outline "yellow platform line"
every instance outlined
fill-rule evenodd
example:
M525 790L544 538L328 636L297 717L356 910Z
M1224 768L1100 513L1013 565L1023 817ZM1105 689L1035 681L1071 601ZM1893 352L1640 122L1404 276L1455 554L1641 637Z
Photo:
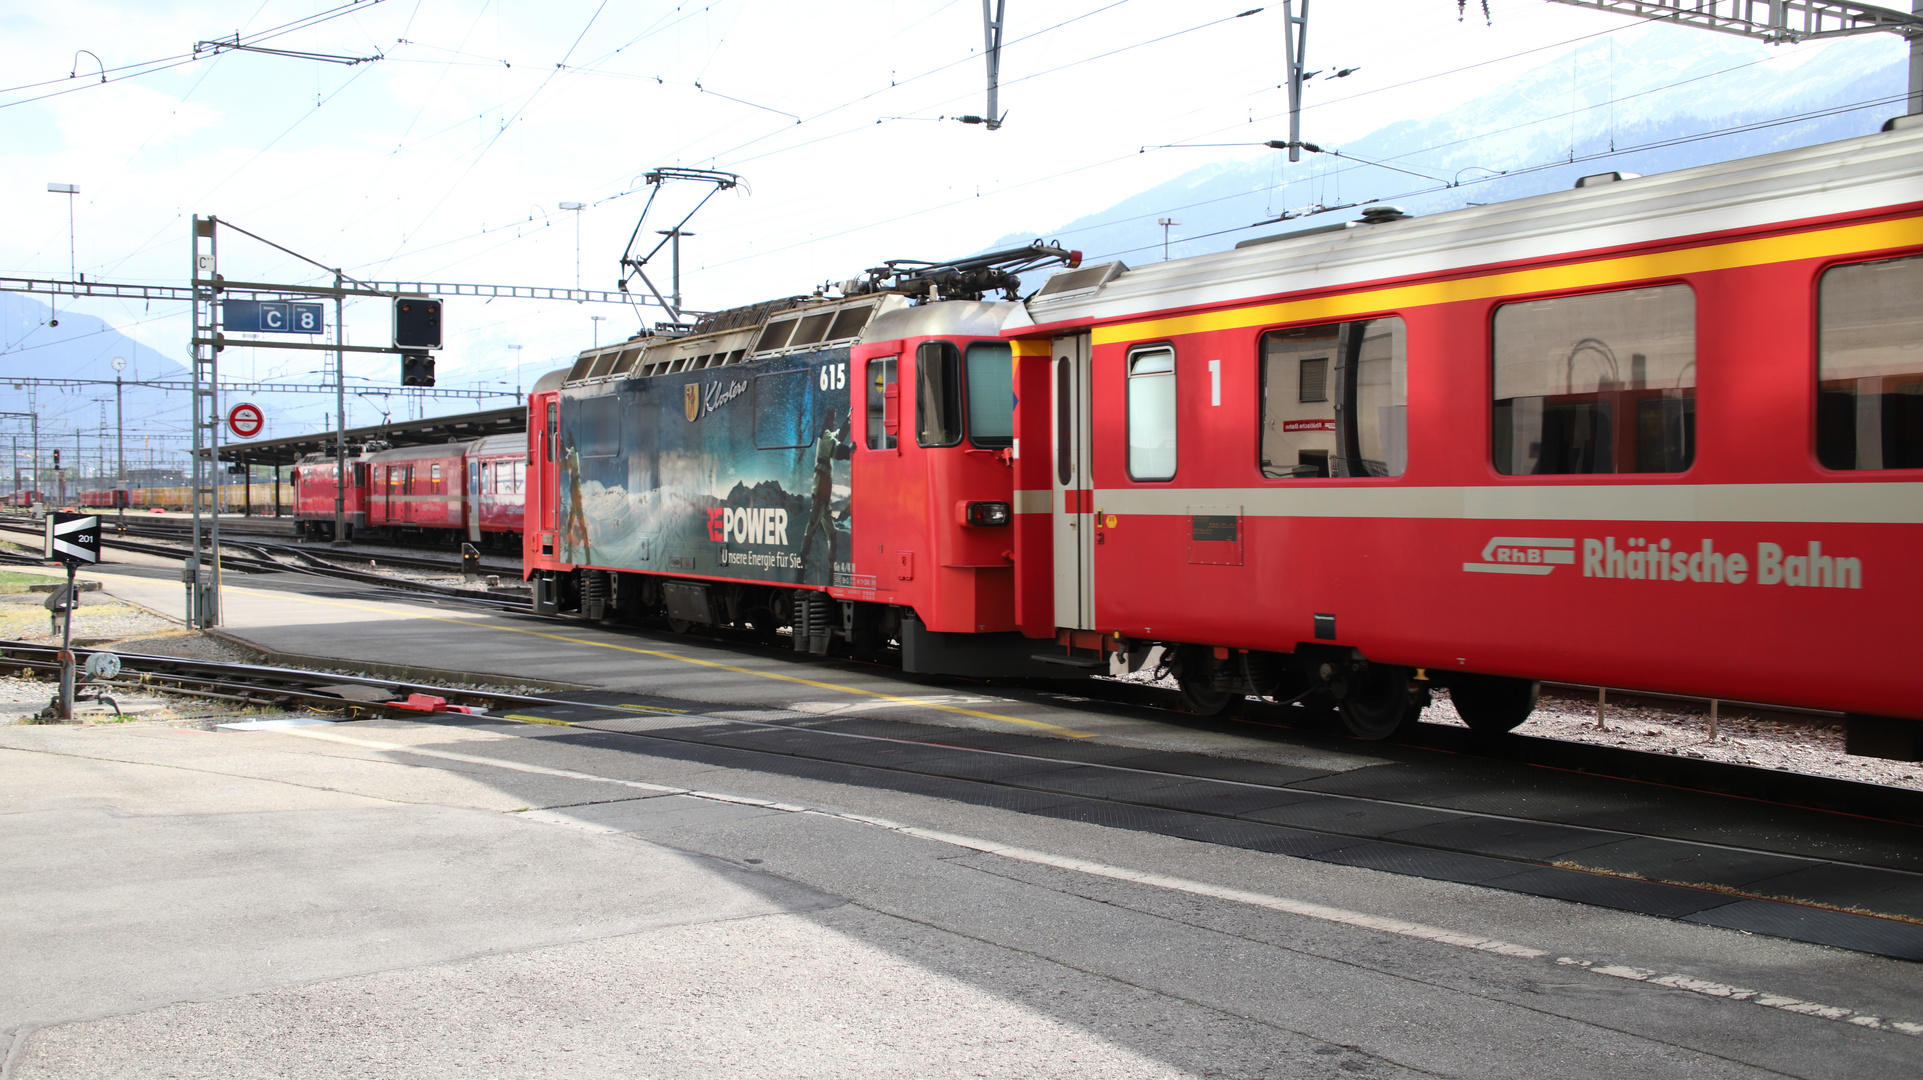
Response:
M465 619L457 619L409 611L407 617L444 623L471 629L490 630L671 660L693 665L950 713L1029 727L1072 738L1093 738L1095 733L1081 732L1046 722L931 702L902 695L851 687L774 672L764 671L658 650L579 638L567 635ZM303 603L393 615L392 609L344 601L326 600L301 595L226 586L227 591L281 601L296 600Z

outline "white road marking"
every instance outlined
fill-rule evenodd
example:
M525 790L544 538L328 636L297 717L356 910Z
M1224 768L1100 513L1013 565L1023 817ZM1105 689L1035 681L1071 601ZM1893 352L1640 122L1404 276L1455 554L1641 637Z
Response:
M1390 917L1372 915L1322 904L1044 852L878 818L727 793L664 786L475 755L341 735L309 728L276 729L273 733L561 778L607 783L660 795L677 795L786 812L811 814L884 829L907 836L1017 861L1256 907L1326 922L1522 959L1541 960L1551 951ZM1760 990L1737 987L1677 973L1665 973L1615 963L1560 956L1552 962L1601 975L1873 1029L1923 1038L1923 1023L1891 1019ZM605 833L622 831L578 820L557 811L527 811L520 816Z

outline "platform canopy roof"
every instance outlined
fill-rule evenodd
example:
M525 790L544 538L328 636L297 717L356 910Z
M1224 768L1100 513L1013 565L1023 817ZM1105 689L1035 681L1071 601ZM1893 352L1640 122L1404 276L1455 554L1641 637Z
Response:
M345 440L350 450L376 440L394 448L468 440L494 435L525 433L528 413L524 405L501 409L352 428L345 431ZM274 439L222 442L217 451L219 461L236 464L285 466L295 464L306 454L333 451L336 434L333 430Z

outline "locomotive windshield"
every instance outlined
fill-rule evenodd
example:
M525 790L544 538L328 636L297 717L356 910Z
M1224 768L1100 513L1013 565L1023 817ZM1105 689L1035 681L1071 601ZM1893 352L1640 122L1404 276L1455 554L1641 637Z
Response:
M967 384L967 411L968 431L971 442L982 447L1006 447L1011 445L1015 404L1012 383L1012 348L1006 342L977 342L968 346L965 361Z
M994 448L1006 447L1012 444L1014 406L1011 346L1003 342L978 342L968 345L965 353L952 342L934 341L921 343L916 352L916 426L919 445L927 447L956 446L962 441L966 415L966 433L971 445Z

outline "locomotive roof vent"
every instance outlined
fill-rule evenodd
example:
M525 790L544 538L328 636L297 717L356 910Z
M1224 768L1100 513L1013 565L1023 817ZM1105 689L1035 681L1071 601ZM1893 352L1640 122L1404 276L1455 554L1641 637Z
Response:
M1030 299L1039 302L1051 302L1091 294L1102 288L1128 269L1122 262L1117 261L1083 268L1064 271L1052 275Z
M1642 174L1611 171L1582 177L1575 182L1574 187L1578 189L1603 185L1629 179L1639 178Z
M1365 224L1380 224L1405 219L1411 216L1400 206L1380 204L1366 206L1362 209L1360 221Z
M1284 233L1248 239L1237 243L1234 248L1240 249L1319 234L1346 231L1355 228L1358 223L1345 221L1302 229Z

